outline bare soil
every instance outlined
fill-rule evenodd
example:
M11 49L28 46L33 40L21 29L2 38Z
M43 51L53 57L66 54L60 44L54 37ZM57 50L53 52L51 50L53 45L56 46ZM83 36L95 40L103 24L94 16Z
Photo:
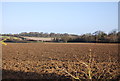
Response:
M118 60L119 59L118 50L118 44L105 44L85 43L7 43L9 44L5 46L4 44L2 47L2 61L3 79L67 79L71 80L75 79L70 75L76 76L74 77L79 77L79 79L89 79L88 69L87 68L83 63L87 64L88 65L90 64L92 75L91 75L93 79L119 79L119 68L120 68ZM93 61L89 62L90 58L90 53L91 55L92 60Z

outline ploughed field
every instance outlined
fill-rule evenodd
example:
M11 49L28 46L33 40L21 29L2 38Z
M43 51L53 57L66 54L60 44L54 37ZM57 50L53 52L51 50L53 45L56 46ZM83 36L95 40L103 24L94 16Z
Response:
M104 44L86 43L8 43L8 45L2 45L2 61L3 79L57 79L67 79L71 80L80 79L119 79L120 75L119 68L120 68L118 60L118 44Z

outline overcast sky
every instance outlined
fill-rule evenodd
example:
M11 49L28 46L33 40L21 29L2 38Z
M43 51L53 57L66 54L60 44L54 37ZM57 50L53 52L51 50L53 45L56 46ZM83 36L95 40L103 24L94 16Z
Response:
M3 23L2 33L11 33L30 32L46 32L51 33L49 32L60 33L66 33L77 34L92 33L98 30L103 30L101 31L107 32L111 31L113 29L117 29L118 27L118 3L116 2L6 2L2 3L2 25Z

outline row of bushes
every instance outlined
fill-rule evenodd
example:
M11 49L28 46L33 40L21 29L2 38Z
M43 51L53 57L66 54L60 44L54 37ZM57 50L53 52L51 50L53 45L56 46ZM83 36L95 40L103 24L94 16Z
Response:
M108 34L102 31L97 31L91 34L91 33L84 34L82 35L68 34L67 33L63 34L60 34L56 33L58 34L52 33L48 34L48 33L31 32L27 33L26 32L18 34L2 34L2 36L8 36L17 37L21 39L13 40L13 38L9 39L9 43L10 41L13 42L29 42L28 40L24 39L24 36L35 37L48 37L55 38L50 42L85 42L100 43L119 43L120 41L120 32L119 32L115 30L109 33ZM39 42L37 41L33 40L35 41L33 42ZM8 43L8 40L7 41Z

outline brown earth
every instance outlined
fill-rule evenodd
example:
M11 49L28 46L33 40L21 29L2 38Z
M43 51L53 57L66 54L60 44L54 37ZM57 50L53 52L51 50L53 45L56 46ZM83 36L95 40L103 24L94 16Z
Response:
M118 44L108 44L82 43L8 43L8 45L4 46L3 44L2 49L2 65L3 75L3 79L54 79L71 79L69 80L76 79L72 76L79 77L79 79L90 79L90 77L88 71L88 66L90 66L91 70L91 75L92 79L119 79L119 68L120 68L118 64Z

